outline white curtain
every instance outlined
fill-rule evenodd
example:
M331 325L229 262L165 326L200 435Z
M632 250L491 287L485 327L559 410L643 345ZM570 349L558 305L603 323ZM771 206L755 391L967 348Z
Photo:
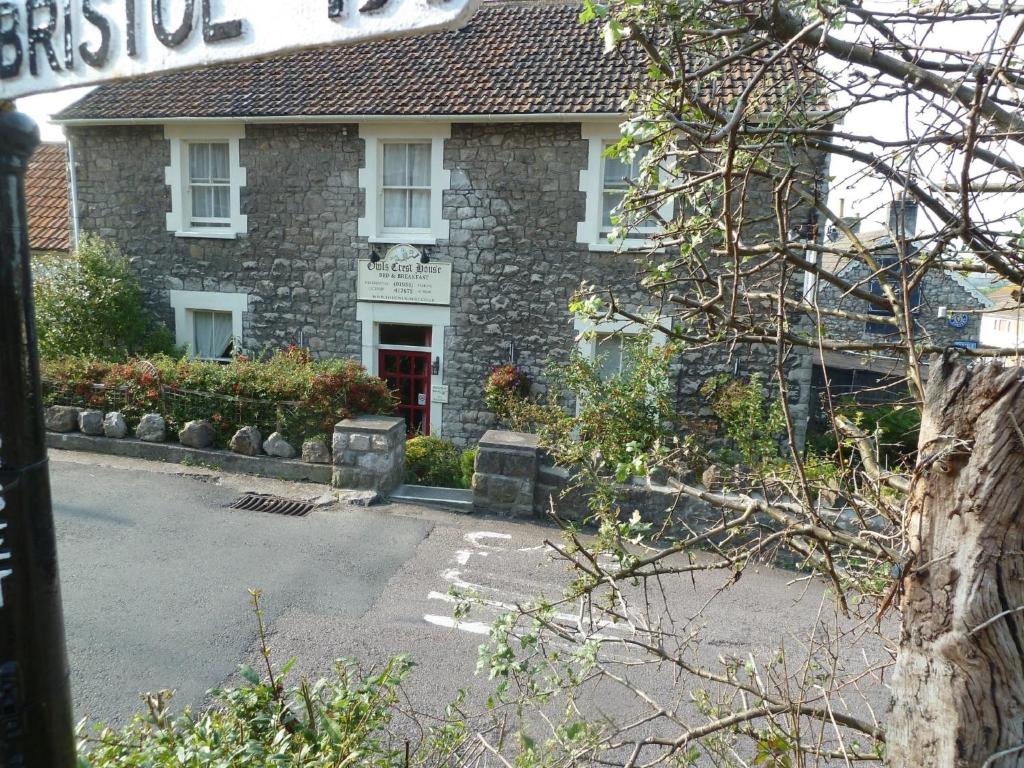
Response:
M230 217L230 186L229 147L227 143L194 143L188 145L189 155L189 173L191 188L193 218L200 219L220 218L225 219Z
M619 333L613 334L598 334L596 340L596 356L599 367L598 374L602 380L607 381L620 373L623 366L623 335Z
M382 174L384 227L397 229L418 228L430 228L430 168L431 148L430 144L408 144L386 143L383 147L383 165Z
M414 144L409 146L409 186L418 187L430 187L430 164L431 146L428 144Z
M228 312L202 311L193 311L194 335L195 339L193 352L197 357L211 359L221 359L229 356L233 342L233 327L232 314Z
M384 226L388 228L407 228L407 223L406 214L408 193L405 189L384 190Z

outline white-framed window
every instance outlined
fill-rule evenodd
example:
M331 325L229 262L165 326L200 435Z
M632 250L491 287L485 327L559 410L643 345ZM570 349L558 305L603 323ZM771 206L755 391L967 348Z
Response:
M234 238L247 232L247 218L240 213L241 188L246 185L245 169L241 167L239 142L244 136L244 125L240 123L202 124L192 125L173 124L165 126L165 137L170 141L170 164L165 170L165 179L171 190L172 205L167 217L167 230L181 237Z
M607 236L615 227L617 222L626 221L632 233L643 234L656 233L659 229L656 220L648 216L641 218L636 212L624 210L625 197L630 187L630 181L638 178L642 161L647 152L643 150L638 151L629 165L616 157L607 157L607 150L617 142L605 140L602 158L602 177L601 194L602 214L600 230L602 235Z
M599 373L602 379L607 380L627 370L629 365L629 344L649 329L644 326L629 320L616 320L592 321L577 318L574 322L577 338L578 349L585 358L599 363ZM651 347L663 347L667 341L666 335L658 330L651 334Z
M231 228L230 194L231 186L229 166L230 146L228 142L191 142L186 142L188 160L185 209L188 216L190 230L200 230L206 228Z
M429 233L431 221L431 142L405 142L383 141L381 145L381 169L380 192L382 217L382 232L411 233Z
M595 122L582 124L582 138L588 142L588 164L580 173L580 191L586 194L585 219L577 225L577 242L588 245L591 250L614 250L650 247L650 237L659 231L660 226L654 217L642 217L622 210L622 203L629 186L629 181L637 178L644 151L638 151L629 165L615 158L605 157L606 150L620 140L618 123ZM608 240L615 226L614 219L627 224L628 237L616 241ZM672 202L668 201L658 210L662 218L671 219L673 212Z
M210 360L227 360L241 350L243 342L243 314L248 311L249 294L171 290L170 302L175 314L176 344L186 347L190 356Z
M449 236L449 223L442 217L442 195L449 188L451 173L443 168L444 141L451 136L451 125L446 123L429 123L410 125L394 123L364 123L358 128L365 145L365 166L359 172L359 184L365 193L365 215L358 220L358 234L368 238L370 242L432 245Z

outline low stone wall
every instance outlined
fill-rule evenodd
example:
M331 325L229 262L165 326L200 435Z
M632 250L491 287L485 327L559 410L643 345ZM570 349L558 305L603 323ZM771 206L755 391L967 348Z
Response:
M333 440L333 459L334 465L332 483L335 487L374 491L383 496L387 495L404 482L405 460L406 422L403 418L394 417L364 416L342 421L336 425Z
M490 430L481 438L475 463L472 484L474 510L513 517L532 517L535 513L535 495L538 473L540 451L538 437L530 434L495 430Z
M227 471L285 480L324 483L330 482L331 469L329 465L314 464L295 459L285 459L268 456L253 457L222 450L189 448L176 443L153 443L131 438L118 439L84 434L80 432L60 433L50 431L46 435L47 448L74 451L78 451L220 469Z
M588 495L584 489L572 488L570 473L565 469L554 465L540 446L537 435L494 430L485 434L480 443L472 484L474 511L513 517L545 517L553 510L561 519L579 522L590 514L587 504ZM671 515L677 523L696 528L705 528L720 520L720 513L700 501L681 496L670 488L646 482L618 485L619 504L626 510L638 510L648 522L657 524Z

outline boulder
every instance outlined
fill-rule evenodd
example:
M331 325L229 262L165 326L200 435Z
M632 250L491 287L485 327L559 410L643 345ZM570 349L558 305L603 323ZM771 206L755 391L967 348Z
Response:
M271 456L288 459L295 458L297 453L293 446L278 432L273 432L263 444L263 449L265 453Z
M249 456L256 456L260 454L262 443L261 435L258 429L253 426L247 426L238 430L231 440L229 447L233 452Z
M46 409L45 414L45 425L47 430L55 432L65 433L75 431L78 426L78 421L80 409L74 407L55 405Z
M147 442L164 442L166 439L166 423L162 416L155 414L147 414L142 417L136 431L136 437L141 440Z
M323 440L306 440L302 446L302 459L304 462L318 464L331 464L331 454L326 444Z
M213 445L216 438L216 432L213 426L207 420L194 420L186 423L183 429L179 431L178 435L180 444L187 447L201 449L208 448Z
M86 435L98 436L104 434L104 415L101 411L95 410L84 410L79 413L78 420L79 430Z
M103 433L109 438L114 438L118 439L126 437L128 433L128 425L120 412L112 412L105 415L103 422Z

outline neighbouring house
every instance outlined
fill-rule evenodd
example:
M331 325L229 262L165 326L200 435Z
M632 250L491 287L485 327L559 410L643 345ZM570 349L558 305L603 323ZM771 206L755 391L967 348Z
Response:
M918 337L922 342L947 347L978 348L983 314L979 312L991 306L991 301L966 278L953 270L930 270L910 296ZM906 399L905 367L901 357L880 352L868 354L824 350L815 354L812 383L815 407L811 417L824 424L823 400L827 390L835 398L854 395L861 404L885 403ZM861 246L871 254L894 286L902 282L899 272L913 257L919 247L914 238L916 234L916 206L907 201L891 203L888 226L878 230L855 233ZM813 295L823 305L878 319L841 318L830 317L824 323L833 337L868 342L895 338L896 330L888 314L868 302L846 294L837 287L823 281L812 286ZM844 236L831 243L831 252L822 257L822 267L847 281L882 296L882 283L858 254L853 242Z
M71 248L71 220L69 208L68 156L66 143L42 143L33 154L25 173L25 186L30 250L35 254L52 253L68 253Z
M74 198L81 229L115 240L131 259L153 310L166 320L193 355L220 360L235 351L298 344L319 356L352 357L397 387L409 429L469 443L495 424L482 399L483 382L491 367L513 361L540 380L549 361L564 360L576 344L591 357L600 348L615 365L624 335L641 330L625 322L586 323L570 316L568 302L583 281L624 287L619 301L634 311L655 311L635 289L638 266L629 249L645 248L648 230L614 246L607 241L613 208L622 200L630 168L602 154L619 136L624 99L647 71L638 57L606 55L598 26L581 26L575 3L487 2L462 30L307 52L267 61L221 66L100 87L58 115L75 153ZM751 371L754 362L714 360L701 351L682 355L677 368L679 399L695 398L704 380L719 371ZM808 411L811 366L794 357L791 400L797 419Z
M1003 349L1024 349L1024 306L1020 287L1012 285L1004 285L990 292L988 298L992 304L992 310L984 314L981 319L980 339L982 346Z

